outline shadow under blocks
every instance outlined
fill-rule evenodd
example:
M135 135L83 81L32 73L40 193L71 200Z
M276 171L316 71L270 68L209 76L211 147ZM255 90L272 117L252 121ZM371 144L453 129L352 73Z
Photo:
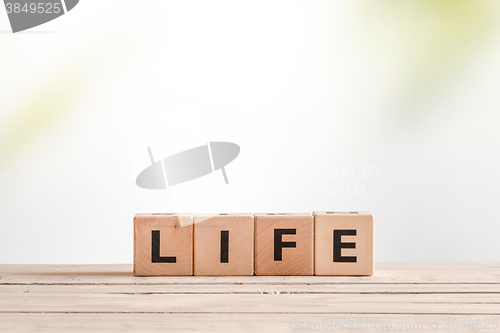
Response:
M169 213L137 214L134 219L134 276L250 276L254 275L291 276L309 276L313 275L334 276L365 276L374 274L374 218L369 212L316 212L312 213L205 214Z

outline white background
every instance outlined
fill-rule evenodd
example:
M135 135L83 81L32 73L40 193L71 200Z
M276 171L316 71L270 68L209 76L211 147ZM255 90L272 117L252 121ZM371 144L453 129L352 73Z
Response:
M6 12L0 8L0 263L131 263L133 246L133 216L140 212L293 212L321 210L368 210L375 215L375 261L499 261L500 137L500 10L495 1L373 1L369 2L279 1L81 1L73 10L61 18L19 34L12 34ZM156 160L210 141L230 141L241 146L240 156L225 168L231 185L225 185L220 172L165 190L143 190L134 185L137 174L150 164L147 147L151 146Z

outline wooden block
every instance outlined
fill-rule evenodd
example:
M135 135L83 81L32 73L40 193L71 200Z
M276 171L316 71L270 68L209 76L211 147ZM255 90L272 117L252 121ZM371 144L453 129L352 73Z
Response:
M247 275L253 275L254 271L254 219L253 214L223 214L217 215L197 214L194 219L194 275L200 276Z
M313 216L309 213L301 213L299 214L255 214L255 271L256 275L313 275Z
M373 247L373 217L370 213L364 212L314 212L315 228L315 275L373 275L374 268Z
M193 218L192 214L137 214L134 219L134 276L170 276L193 275Z

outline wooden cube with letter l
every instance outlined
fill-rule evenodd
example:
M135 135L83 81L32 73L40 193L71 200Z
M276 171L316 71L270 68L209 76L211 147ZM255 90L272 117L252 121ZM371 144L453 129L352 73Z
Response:
M156 214L137 214L134 219L134 276L178 276L193 275L193 214L158 213Z
M254 274L254 219L253 214L196 214L194 220L194 275L201 276L220 276L229 275L233 276Z
M311 213L269 214L255 214L255 275L313 275L313 217Z
M315 234L315 275L373 275L374 267L374 250L373 252L374 227L373 216L367 212L314 212Z

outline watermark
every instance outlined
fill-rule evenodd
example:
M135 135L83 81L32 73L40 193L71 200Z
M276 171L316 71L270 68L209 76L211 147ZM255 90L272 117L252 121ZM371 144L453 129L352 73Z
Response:
M343 165L321 166L306 165L301 167L289 166L276 167L269 170L270 175L274 180L285 179L295 179L289 183L280 182L264 183L260 190L266 195L279 196L285 195L294 196L300 195L309 197L320 196L361 196L365 194L367 190L366 184L368 180L379 178L379 170L377 166L371 165L352 165Z
M289 325L290 329L297 330L328 330L332 331L337 330L387 330L404 331L419 330L432 331L445 330L454 331L477 330L498 330L499 326L497 318L493 319L477 319L469 318L439 319L431 320L427 322L419 321L372 321L365 319L354 319L339 321L327 319L323 319L318 321L303 321L295 318L290 320Z
M79 0L4 0L5 9L7 13L13 33L23 31L43 24L53 20L65 14L74 8L78 4Z
M293 176L298 178L319 179L357 179L378 178L379 172L378 167L373 165L357 165L352 163L349 165L344 165L316 166L308 164L300 167L290 166L281 166L273 168L269 171L273 177Z
M309 197L328 195L329 196L340 196L344 195L353 196L363 196L366 192L366 188L364 184L360 183L354 183L348 180L341 182L336 182L332 183L321 179L319 184L315 183L309 183L305 184L297 179L294 182L283 185L278 183L272 184L266 184L263 190L265 194L276 196L289 195L303 195Z
M149 189L165 189L172 186L190 181L207 175L213 172L220 170L226 184L230 184L224 167L235 159L240 154L240 148L237 144L229 142L208 142L204 145L189 149L170 156L160 160L155 161L150 146L148 149L151 165L144 169L136 178L136 185L142 188Z

